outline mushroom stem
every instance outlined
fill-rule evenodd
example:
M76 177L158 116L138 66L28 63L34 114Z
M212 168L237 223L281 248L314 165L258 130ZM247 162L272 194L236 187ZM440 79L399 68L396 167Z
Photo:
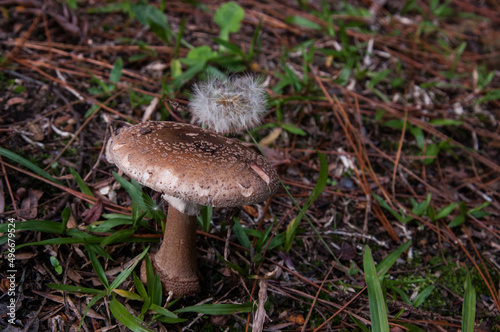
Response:
M196 260L197 256L196 247L196 216L190 216L179 211L170 205L168 211L164 237L160 249L154 256L152 260L156 271L162 282L165 295L171 290L175 296L180 296L186 294L191 294L200 291L200 286L197 274L197 265Z

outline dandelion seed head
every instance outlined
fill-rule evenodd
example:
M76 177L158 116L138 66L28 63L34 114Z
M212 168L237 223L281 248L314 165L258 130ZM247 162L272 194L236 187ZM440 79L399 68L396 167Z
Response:
M242 75L244 76L209 77L206 81L194 85L192 98L189 105L191 112L198 122L205 124L208 128L217 132L224 133L234 132L238 130L252 128L260 123L260 116L266 109L267 102L264 89L261 85L262 79L249 75Z

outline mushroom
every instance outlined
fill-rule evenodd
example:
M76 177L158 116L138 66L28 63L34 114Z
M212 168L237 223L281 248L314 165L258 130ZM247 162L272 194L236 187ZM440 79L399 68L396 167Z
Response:
M198 292L200 288L197 272L196 257L196 217L199 213L202 205L218 207L233 207L261 202L269 198L278 188L278 176L275 170L264 157L240 142L192 125L173 122L150 121L123 129L107 143L106 158L131 178L145 186L162 193L162 198L166 200L169 204L164 237L159 251L151 257L154 269L160 277L166 295L170 290L176 296Z

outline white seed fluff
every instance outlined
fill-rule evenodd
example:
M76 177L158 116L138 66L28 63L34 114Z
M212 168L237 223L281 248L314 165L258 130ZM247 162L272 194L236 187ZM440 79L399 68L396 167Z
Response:
M267 102L264 89L261 85L261 79L255 77L250 75L242 76L230 76L222 78L211 77L201 83L194 85L193 91L193 95L190 101L189 107L193 115L197 121L204 124L207 128L220 133L228 133L255 127L260 121L260 116L266 109Z

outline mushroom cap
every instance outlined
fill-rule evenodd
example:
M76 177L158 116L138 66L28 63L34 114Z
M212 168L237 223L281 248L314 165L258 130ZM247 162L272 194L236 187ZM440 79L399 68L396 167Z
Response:
M174 122L150 121L120 130L118 134L109 140L106 151L106 157L132 179L165 195L196 204L218 207L233 207L261 202L267 199L277 190L279 182L276 171L263 156L240 142L192 125Z

